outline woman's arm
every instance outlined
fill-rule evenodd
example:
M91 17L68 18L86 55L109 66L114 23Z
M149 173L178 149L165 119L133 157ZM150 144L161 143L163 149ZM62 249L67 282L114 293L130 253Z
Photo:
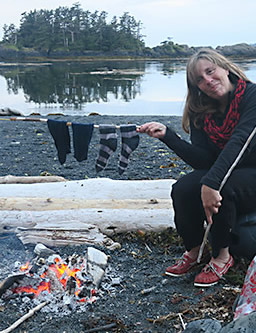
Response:
M209 169L215 161L216 157L210 147L209 142L206 135L202 130L196 128L191 121L190 128L190 137L191 143L184 140L179 137L171 128L167 128L165 136L160 140L166 144L170 148L181 158L188 164L195 169Z
M160 139L163 142L171 149L181 158L187 163L195 169L209 169L213 163L215 159L214 154L210 150L208 141L205 133L201 129L196 129L191 122L191 134L190 138L192 143L190 143L182 139L170 128L166 126L161 123L155 122L149 122L151 123L146 123L140 127L137 131L141 133L145 133L152 137Z

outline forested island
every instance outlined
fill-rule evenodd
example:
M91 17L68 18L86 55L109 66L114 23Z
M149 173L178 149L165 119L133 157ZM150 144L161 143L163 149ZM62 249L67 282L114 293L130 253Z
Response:
M31 60L69 58L93 58L97 57L112 58L120 57L129 58L184 58L188 57L198 50L198 47L190 47L186 45L174 43L171 39L167 39L156 46L151 48L145 45L141 31L143 24L125 11L122 16L118 17L114 16L109 23L107 20L108 12L102 11L91 12L88 10L83 10L78 2L69 7L59 7L54 10L48 10L44 9L25 12L21 15L20 24L19 28L12 24L4 24L3 29L3 37L0 43L0 60L22 60L29 59ZM218 46L216 49L226 56L252 58L256 57L256 46L243 43L231 46Z

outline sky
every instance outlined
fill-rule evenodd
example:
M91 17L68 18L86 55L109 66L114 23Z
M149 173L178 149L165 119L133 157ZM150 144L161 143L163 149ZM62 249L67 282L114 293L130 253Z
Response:
M82 9L92 12L96 10L100 11L105 11L108 13L107 22L111 20L113 16L120 16L126 11L138 21L142 22L142 32L146 46L153 47L170 38L173 42L190 46L210 46L214 47L241 43L256 44L256 22L255 18L256 8L256 0L147 0L82 0L78 1L62 0L12 0L6 2L1 6L0 17L0 39L3 35L3 25L14 23L18 28L22 12L29 12L34 9L38 10L43 9L55 9L59 7L70 7L75 3L80 3Z

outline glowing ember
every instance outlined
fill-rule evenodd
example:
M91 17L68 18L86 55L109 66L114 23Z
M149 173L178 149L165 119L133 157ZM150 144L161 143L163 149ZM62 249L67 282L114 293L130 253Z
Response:
M47 291L50 292L49 287L50 287L50 283L45 281L42 281L37 288L38 289L34 289L34 288L30 286L20 287L14 288L12 291L15 293L34 293L36 297L37 296L43 291Z
M84 278L83 277L85 269L85 259L79 264L74 265L79 267L74 267L70 264L68 265L64 263L60 257L56 256L54 259L54 263L48 266L46 270L39 276L42 280L36 288L29 285L30 286L17 287L13 289L13 293L33 293L37 296L44 291L49 293L53 293L54 291L52 287L54 284L49 277L53 272L55 278L59 281L62 287L63 293L66 291L68 283L71 279L75 282L74 295L76 296L76 300L80 302L92 302L96 301L96 290L91 288L90 293L90 297L83 297L79 296L83 289L84 283L89 281ZM21 266L20 270L26 273L27 276L31 277L34 275L30 271L31 268L28 261L26 264Z

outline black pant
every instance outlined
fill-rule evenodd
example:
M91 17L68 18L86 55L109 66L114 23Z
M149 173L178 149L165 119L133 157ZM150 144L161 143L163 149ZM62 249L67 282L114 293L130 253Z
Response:
M235 234L234 228L239 215L256 211L256 168L241 168L234 170L224 186L221 192L222 199L218 214L213 215L213 224L211 228L211 232L213 256L217 257L220 249L230 246L239 236ZM197 246L201 245L204 234L204 222L206 219L201 199L201 187L200 180L207 172L207 170L196 170L178 180L173 186L171 195L175 213L175 223L178 233L183 239L185 247L188 251Z

